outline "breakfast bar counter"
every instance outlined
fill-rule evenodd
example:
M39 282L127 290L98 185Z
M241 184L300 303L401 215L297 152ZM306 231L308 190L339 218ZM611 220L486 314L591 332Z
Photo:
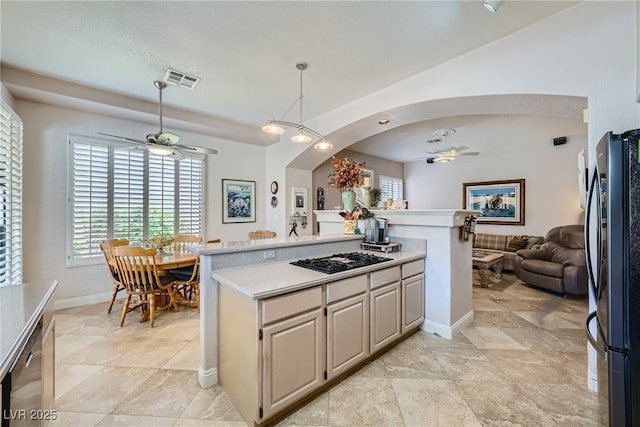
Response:
M329 275L290 264L289 262L281 262L249 267L242 267L216 271L212 272L212 277L220 283L232 288L237 292L251 299L259 299L271 297L294 291L303 289L364 273L406 263L412 261L425 258L425 253L416 251L404 252L384 253L365 251L359 251L367 254L380 256L391 260L367 266L335 273Z

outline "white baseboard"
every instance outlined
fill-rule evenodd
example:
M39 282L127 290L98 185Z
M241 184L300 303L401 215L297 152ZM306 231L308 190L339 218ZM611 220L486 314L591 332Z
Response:
M217 367L207 370L203 370L202 367L199 367L198 377L201 388L208 388L218 384L218 371Z
M103 302L109 302L112 296L112 291L107 293L103 293L65 299L55 299L55 310L70 308L85 305L98 303ZM107 308L105 305L105 309Z
M459 332L467 326L472 323L474 319L474 315L473 311L470 311L451 326L443 325L429 320L425 320L422 324L420 328L423 330L436 334L444 338L451 339Z

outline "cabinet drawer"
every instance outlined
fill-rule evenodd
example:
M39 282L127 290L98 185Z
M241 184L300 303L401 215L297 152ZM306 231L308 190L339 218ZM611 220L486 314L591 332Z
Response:
M326 293L327 304L352 296L365 292L367 289L367 279L365 274L327 284Z
M406 278L414 275L419 274L424 272L424 260L416 260L402 265L402 278Z
M380 286L397 281L401 280L401 270L399 265L392 267L376 271L370 273L370 286L372 290Z
M295 292L281 296L270 298L262 302L262 324L264 325L302 313L321 306L322 304L322 290L320 286L309 289Z

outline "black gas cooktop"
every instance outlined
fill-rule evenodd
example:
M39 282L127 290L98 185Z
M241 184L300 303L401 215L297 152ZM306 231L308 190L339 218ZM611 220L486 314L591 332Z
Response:
M357 252L352 253L342 253L324 257L302 259L290 263L290 264L317 271L330 274L370 265L392 260L388 258Z

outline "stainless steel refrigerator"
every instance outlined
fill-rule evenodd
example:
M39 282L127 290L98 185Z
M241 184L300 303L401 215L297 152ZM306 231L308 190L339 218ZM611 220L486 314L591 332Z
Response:
M589 314L586 321L587 337L598 353L597 363L598 389L601 421L612 426L640 426L640 160L639 156L640 128L620 134L606 133L596 147L596 163L591 175L585 217L585 235L590 286L597 310ZM596 334L591 334L590 327Z

